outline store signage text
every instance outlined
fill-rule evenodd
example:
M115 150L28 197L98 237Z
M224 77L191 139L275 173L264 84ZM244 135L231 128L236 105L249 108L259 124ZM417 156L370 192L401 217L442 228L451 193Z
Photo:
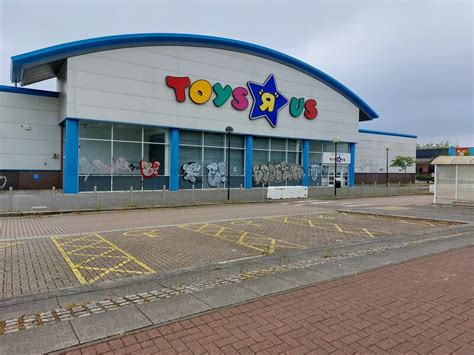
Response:
M337 159L336 159L338 164L350 164L351 158L351 154L349 153L337 153ZM322 163L325 164L334 164L335 162L335 157L334 153L326 152L325 151L322 155Z
M263 84L247 81L247 88L242 86L233 88L229 85L224 86L218 82L212 85L207 80L201 79L191 82L190 77L182 77L166 76L166 82L167 86L173 89L177 102L184 102L186 99L186 90L189 97L192 102L198 105L204 104L214 97L212 101L216 107L221 107L231 98L230 104L235 110L242 111L246 110L250 105L248 96L250 92L253 101L249 116L251 120L265 117L273 127L277 127L278 112L289 103L289 112L292 117L296 118L303 114L306 119L311 120L315 119L318 114L317 104L316 100L294 97L289 100L279 91L276 85L275 77L271 73Z

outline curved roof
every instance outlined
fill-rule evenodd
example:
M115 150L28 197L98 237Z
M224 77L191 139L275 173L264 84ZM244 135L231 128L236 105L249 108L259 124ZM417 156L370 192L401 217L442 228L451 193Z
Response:
M430 163L433 165L474 165L474 157L472 156L438 156Z
M265 47L250 43L226 38L200 35L185 34L149 33L142 34L130 34L102 37L71 42L45 48L11 57L11 81L25 85L52 78L56 76L65 60L69 57L113 49L144 46L172 46L170 45L208 47L235 51L250 54L271 60L286 65L315 78L340 93L360 109L361 113L359 120L363 121L378 118L378 114L356 94L340 82L316 68L288 55Z

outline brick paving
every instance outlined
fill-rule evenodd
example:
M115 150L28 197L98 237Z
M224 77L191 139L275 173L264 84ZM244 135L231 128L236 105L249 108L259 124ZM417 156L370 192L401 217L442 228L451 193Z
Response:
M377 206L389 205L424 204L431 204L430 196L396 196L392 197L346 199L319 205L311 205L312 200L304 200L292 201L287 204L277 203L238 204L232 205L203 206L184 208L171 208L127 211L67 214L23 217L0 217L0 240L32 236L45 236L62 234L81 233L100 231L172 224L189 223L224 219L233 218L247 218L285 214L296 214L313 213L331 208L342 207L337 204L342 203L346 206L353 204L365 204Z
M253 256L326 246L338 246L357 241L421 231L451 225L446 223L418 220L408 220L379 216L363 216L336 212L332 210L312 209L313 213L276 215L270 217L245 219L249 212L241 206L221 206L220 209L238 219L226 219L211 223L188 223L198 218L210 217L205 209L162 210L164 217L157 211L138 211L89 215L49 216L38 218L22 218L19 225L35 224L39 219L43 234L49 230L51 237L21 238L0 241L0 299L31 294L126 277L153 274ZM65 231L84 221L83 228L99 227L98 219L104 219L103 229L109 228L115 220L116 226L125 223L136 226L140 223L152 223L155 217L162 224L172 211L173 221L185 223L174 226L160 226L148 229L127 229L120 231L85 234L56 238L53 233L66 226ZM275 211L301 211L312 207L290 207L278 204L252 205L256 207L267 206ZM35 227L30 231L39 231Z
M213 354L254 353L270 354L283 353L329 353L396 354L400 353L421 354L474 354L474 246L385 268L264 298L244 304L230 307L185 320L128 334L66 352L68 354L85 354L108 353L112 354L181 353L209 353Z

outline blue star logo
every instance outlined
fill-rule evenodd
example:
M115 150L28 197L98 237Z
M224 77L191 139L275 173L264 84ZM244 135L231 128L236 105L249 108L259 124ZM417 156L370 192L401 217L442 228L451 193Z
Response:
M249 81L247 84L253 98L253 104L250 112L249 117L252 120L263 117L265 117L273 127L277 127L277 121L278 111L286 105L288 104L288 100L282 93L278 91L273 73L272 73L267 79L263 85Z

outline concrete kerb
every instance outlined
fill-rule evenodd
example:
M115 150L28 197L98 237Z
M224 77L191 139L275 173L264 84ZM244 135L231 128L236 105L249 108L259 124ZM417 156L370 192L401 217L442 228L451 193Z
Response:
M225 270L226 269L244 273L248 271L258 265L260 268L285 264L289 264L293 261L307 257L319 257L324 256L328 249L326 245L321 247L311 248L304 250L292 251L270 255L258 255L230 261L214 263L206 265L189 267L165 272L160 274L154 274L128 277L114 280L106 280L99 283L85 285L81 285L30 295L22 296L0 300L0 308L15 305L43 300L56 297L68 296L83 293L94 291L111 289L123 286L138 284L143 282L154 281L161 285L160 280L205 272L215 269ZM415 241L421 238L444 233L472 228L474 234L474 224L459 224L454 226L444 227L395 236L387 236L375 239L363 240L356 241L337 246L331 246L329 251L333 253L341 253L337 255L343 255L353 252L362 250L367 247L372 247L395 244L405 241L408 242Z
M439 218L435 218L419 216L413 216L401 214L385 213L380 212L364 211L349 209L336 209L336 212L355 214L381 217L397 219L403 218L404 219L424 221L433 222L442 222L456 224L469 224L474 223L470 221L458 220Z

